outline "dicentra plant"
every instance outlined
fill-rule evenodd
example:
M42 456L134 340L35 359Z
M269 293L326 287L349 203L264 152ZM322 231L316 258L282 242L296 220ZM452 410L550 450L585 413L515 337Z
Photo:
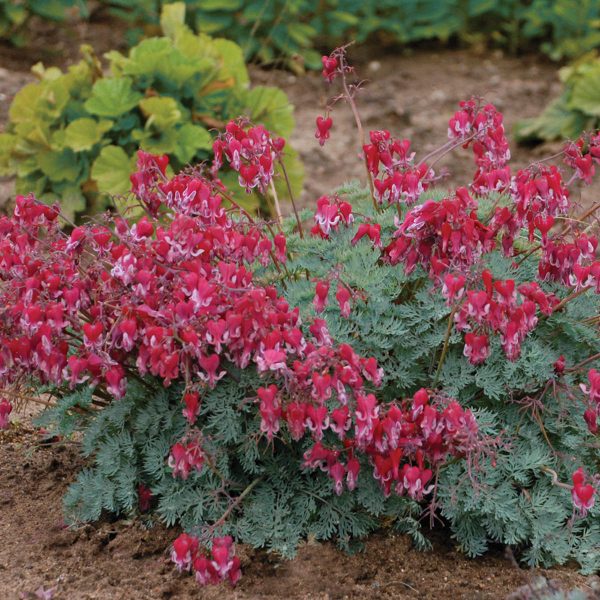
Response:
M600 528L595 494L599 482L600 344L600 273L595 206L578 207L571 189L593 176L600 139L596 134L566 145L559 166L543 161L512 173L501 113L476 98L462 103L449 123L448 142L427 156L417 157L408 140L395 139L389 131L364 132L355 100L359 91L343 47L323 59L325 78L343 89L317 121L316 137L324 144L332 130L335 99L348 101L356 117L367 187L355 182L317 200L315 208L285 219L259 220L237 205L218 177L223 164L233 168L245 190L268 188L277 174L284 142L245 120L230 122L215 143L213 165L166 177L168 158L140 152L132 184L133 197L148 213L137 221L125 214L108 214L64 234L59 207L40 204L31 196L17 198L14 216L0 219L0 368L5 422L11 402L43 390L53 398L42 420L52 435L83 431L83 449L90 462L66 495L65 510L71 524L98 519L106 512L121 514L151 510L169 525L178 523L186 530L173 543L172 558L180 570L193 570L199 583L237 582L241 573L234 540L293 556L302 538L333 539L348 549L384 523L411 535L421 549L428 546L423 523L446 522L460 547L471 556L484 552L491 541L511 545L527 563L548 565L575 559L587 573L599 569ZM473 153L477 173L466 186L448 190L433 168L446 152L467 150Z

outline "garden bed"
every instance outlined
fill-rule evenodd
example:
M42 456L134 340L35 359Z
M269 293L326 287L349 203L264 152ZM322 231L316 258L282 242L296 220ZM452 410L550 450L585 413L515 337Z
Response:
M22 425L0 435L0 539L4 540L0 550L1 592L7 597L35 598L37 589L55 589L54 598L253 598L501 598L530 579L535 573L517 568L500 547L493 549L485 558L469 560L458 552L444 533L433 534L434 551L424 554L412 549L408 538L383 531L368 542L365 553L347 557L330 545L306 541L295 560L288 563L265 553L241 549L244 578L234 591L221 587L200 591L191 577L176 575L166 551L176 534L144 520L104 522L69 531L62 525L61 498L82 465L76 444L41 445L36 433L28 428L29 417L21 416ZM504 110L509 131L518 119L535 115L543 103L558 90L554 65L537 58L516 59L464 51L420 52L372 60L360 51L357 58L362 72L374 81L364 94L363 113L367 128L390 127L398 135L412 139L414 147L426 154L430 149L425 140L443 138L448 118L459 100L478 93ZM291 143L299 149L308 173L302 200L305 206L351 177L362 175L360 160L351 149L357 146L348 109L336 110L332 136L325 154L314 140L315 97L326 97L320 76L297 77L283 72L253 70L254 81L282 86L296 106L297 128ZM19 58L13 50L1 49L0 94L3 99L0 117L4 123L9 99L30 78L26 66L40 57L48 63L64 65L64 57L72 58L76 43L97 38L94 28L87 28L36 57ZM587 583L573 567L542 572L570 587ZM451 155L444 163L452 173L448 183L472 175L459 156ZM520 167L552 152L546 148L519 149L513 161ZM584 204L600 190L597 183L585 189ZM9 180L0 191L0 206L11 194Z

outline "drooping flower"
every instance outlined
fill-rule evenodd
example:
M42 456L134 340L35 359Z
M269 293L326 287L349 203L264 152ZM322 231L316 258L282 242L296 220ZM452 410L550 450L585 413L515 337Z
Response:
M12 404L5 398L0 399L0 430L7 429L9 426L9 416L13 409Z
M330 136L330 130L332 126L333 122L331 117L329 115L325 118L321 116L317 116L316 121L316 129L315 136L321 146L324 146L326 140L328 140Z
M592 484L585 483L586 477L582 467L581 467L573 473L572 478L573 483L572 494L572 498L574 506L582 516L585 516L590 509L594 506L595 500L594 496L596 491Z
M350 316L351 308L350 301L351 295L347 287L339 281L336 295L336 299L339 305L341 314L344 318L348 318Z
M319 313L323 312L327 304L329 289L329 281L317 281L315 288L315 295L313 300L313 304L316 312Z
M179 571L185 570L188 571L191 569L199 544L198 539L185 533L181 533L174 541L172 546L171 559L175 564Z

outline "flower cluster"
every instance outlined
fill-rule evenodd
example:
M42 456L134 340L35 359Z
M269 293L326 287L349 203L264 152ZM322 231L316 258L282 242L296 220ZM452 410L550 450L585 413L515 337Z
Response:
M323 78L329 83L332 83L338 76L352 72L352 67L346 62L346 48L344 47L334 49L329 56L322 56L321 60L323 68L322 73Z
M574 142L569 142L565 145L564 152L564 161L569 167L575 171L574 176L588 184L590 184L595 174L595 167L594 163L600 163L600 133L596 133L589 135L588 139L581 137Z
M542 251L538 267L538 272L540 279L560 282L565 285L575 286L576 291L589 286L596 288L596 293L600 293L600 259L593 260L597 257L598 239L594 236L579 232L571 243L560 238L556 239L549 239L543 244Z
M390 204L403 203L409 205L415 204L430 185L434 178L434 172L424 163L414 164L415 153L410 151L410 140L397 140L391 137L390 131L384 130L370 132L370 143L363 146L364 153L368 170L373 176L377 200L381 203L386 202Z
M175 444L171 449L168 460L168 464L172 471L174 477L179 476L186 480L193 469L201 473L205 460L205 455L201 445L201 437L198 432L191 430L186 439Z
M545 315L550 315L558 300L551 294L546 294L535 281L517 286L513 279L493 281L490 271L484 271L481 277L486 289L480 290L468 290L462 303L455 309L454 319L458 330L466 331L464 353L472 364L479 364L485 361L489 354L489 333L500 334L501 344L507 358L513 362L520 356L521 345L526 336L536 325L538 320L537 313L538 309ZM463 296L465 279L461 276L446 275L442 292L450 304Z
M347 202L341 200L336 196L332 198L328 196L321 196L317 201L317 208L314 217L315 224L311 230L312 235L318 236L326 240L332 231L336 231L341 223L347 226L354 222L354 218L352 211L352 206Z
M251 362L264 363L265 354L283 342L292 354L300 350L304 340L298 329L298 313L278 298L274 288L253 285L250 264L270 260L273 243L284 252L286 244L269 239L253 223L231 220L222 208L220 196L212 193L209 181L181 175L148 190L152 196L157 191L172 215L167 225L144 218L133 225L119 218L112 229L103 225L80 226L65 236L57 225L58 210L37 203L32 197L18 197L13 219L1 218L0 271L2 307L0 375L7 384L26 374L57 385L102 384L116 399L124 395L128 371L161 378L166 385L179 377L194 378L212 386L225 374L220 365L224 358L243 368ZM190 416L198 409L188 405Z
M199 538L183 533L173 542L171 558L179 571L193 571L197 582L201 585L214 585L227 580L232 586L237 583L241 577L240 560L235 554L235 546L230 536L217 537L212 540L212 546L210 551L200 548Z
M285 145L283 138L274 137L262 126L249 126L241 121L228 123L224 134L217 138L213 144L214 159L213 164L213 173L217 174L223 163L224 156L230 165L239 175L239 184L249 193L256 187L264 194L273 177L275 162L280 157Z
M356 486L361 464L359 458L366 454L373 468L373 476L379 481L386 496L390 495L392 488L399 495L406 494L419 501L434 488L426 486L433 474L431 467L436 468L446 460L449 455L462 456L476 447L479 442L477 425L471 412L462 408L457 402L436 397L426 390L420 389L411 400L381 406L373 394L355 394L354 401L338 394L338 405L330 409L323 400L331 397L333 389L332 378L326 375L325 385L320 379L321 402L316 404L297 401L291 402L285 409L287 425L292 439L300 439L307 431L315 443L304 455L306 467L319 468L330 476L337 494L341 494L344 488L344 480L349 491ZM328 429L331 433L327 444L325 434Z
M476 99L460 102L460 108L449 121L448 136L453 143L472 147L477 167L472 186L474 191L479 194L484 194L493 191L499 192L507 189L510 179L510 171L506 164L510 158L510 150L503 123L503 117L492 104L487 104L482 107Z
M170 159L166 155L158 156L153 155L140 150L137 157L136 171L130 175L130 179L133 193L144 202L145 207L151 215L156 216L161 203L161 199L158 192L157 187L158 181L164 181L166 177L166 170Z
M393 265L402 263L406 272L410 274L418 264L428 271L435 278L450 270L466 273L480 258L484 254L494 248L494 236L492 231L478 220L476 213L477 203L470 195L465 187L457 189L454 196L445 198L439 202L428 200L412 209L407 213L394 234L394 240L384 248L385 258Z

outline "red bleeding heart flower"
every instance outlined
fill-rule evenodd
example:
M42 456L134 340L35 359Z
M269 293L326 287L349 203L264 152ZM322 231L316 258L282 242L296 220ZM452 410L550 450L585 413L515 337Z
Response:
M185 570L189 571L191 569L194 557L198 549L198 539L185 533L183 533L176 538L172 545L171 560L175 563L178 570L180 571Z
M586 483L586 476L582 468L580 468L572 474L573 485L572 490L572 498L574 506L582 516L585 516L590 509L594 506L595 501L594 497L596 491L592 484Z
M138 500L139 508L140 512L146 512L150 509L153 495L150 489L145 485L140 483L138 486Z
M315 294L313 302L314 307L316 312L319 313L323 312L327 304L328 299L329 287L329 281L317 281L315 288Z
M183 401L185 406L182 412L184 416L190 425L194 424L200 411L200 395L196 392L189 392L184 395Z
M487 335L478 335L471 333L466 333L465 338L464 355L468 358L470 363L477 365L485 361L489 355L490 350L489 345L489 339Z
M322 73L323 77L330 83L334 80L338 73L338 61L336 57L332 56L322 56L321 60L323 68Z
M315 137L319 142L320 146L324 146L326 140L328 140L330 136L330 130L332 126L333 122L332 118L329 116L325 118L321 116L317 116L316 121L316 128Z
M5 398L0 399L0 430L7 429L9 426L9 416L13 409L12 404Z
M352 296L350 292L345 285L340 282L337 289L336 295L336 299L339 305L341 314L344 318L349 318L351 310L350 300Z

